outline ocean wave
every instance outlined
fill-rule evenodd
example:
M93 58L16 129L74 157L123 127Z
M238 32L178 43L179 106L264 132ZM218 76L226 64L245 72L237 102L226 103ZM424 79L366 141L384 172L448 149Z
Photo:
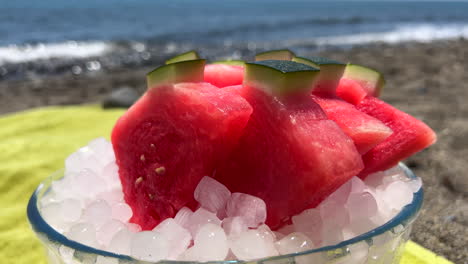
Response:
M315 38L312 42L318 45L351 45L368 44L378 42L393 44L404 42L409 42L413 41L418 42L430 42L438 40L462 38L468 38L468 24L435 25L433 24L413 24L409 25L401 25L392 30L384 32L366 33L324 37Z
M42 59L61 58L83 58L101 55L111 50L112 44L105 42L100 42L96 41L92 42L84 42L68 41L61 43L27 45L12 45L0 47L0 65L7 63L18 63Z

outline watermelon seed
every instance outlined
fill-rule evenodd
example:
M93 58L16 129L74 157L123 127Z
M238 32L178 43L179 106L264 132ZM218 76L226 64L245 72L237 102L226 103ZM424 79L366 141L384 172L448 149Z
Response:
M155 148L155 145L154 144L150 144L151 149L152 148Z
M142 161L145 161L145 157L143 153L140 157L141 162Z
M152 194L148 194L148 195L151 201L152 199L153 201L154 196Z
M164 175L166 171L166 168L163 166L157 168L156 167L155 172L160 175Z
M137 185L143 181L143 177L140 177L136 179L135 184L136 185Z

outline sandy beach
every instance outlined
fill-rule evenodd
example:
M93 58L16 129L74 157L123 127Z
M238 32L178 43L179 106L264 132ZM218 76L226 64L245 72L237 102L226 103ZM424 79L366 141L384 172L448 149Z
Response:
M350 62L370 66L384 73L386 84L382 98L386 101L426 122L438 135L438 142L430 148L410 158L406 163L419 176L423 178L425 193L425 202L419 218L415 223L412 235L413 240L456 263L468 263L468 164L468 106L465 102L468 96L468 40L456 40L433 42L429 44L409 43L392 45L386 44L378 44L347 49L328 50L298 54L303 56L316 55L323 56L346 62ZM129 87L141 93L145 90L145 74L154 67L143 66L97 71L87 74L75 75L68 71L59 75L35 76L20 80L0 80L0 114L6 114L33 108L51 105L67 105L99 102L112 91L122 87ZM246 59L251 59L253 54L242 50L241 55ZM167 57L161 56L159 63Z

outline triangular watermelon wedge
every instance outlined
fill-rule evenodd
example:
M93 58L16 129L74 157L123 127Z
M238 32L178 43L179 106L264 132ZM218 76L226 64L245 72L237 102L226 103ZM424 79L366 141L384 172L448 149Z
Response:
M353 105L339 98L330 96L324 97L313 96L314 100L319 104L326 114L328 118L336 122L344 132L346 134L352 139L359 153L364 154L387 138L393 133L391 129L379 120L360 111Z
M194 61L184 61L164 66L152 72L148 77L149 89L117 122L112 132L112 141L126 202L133 208L132 222L139 224L145 230L150 230L163 220L174 215L183 206L195 204L193 196L194 191L201 178L211 174L230 153L236 144L253 110L246 100L236 93L221 89L207 83L199 82L203 77L204 63L194 63ZM185 80L180 84L178 80Z
M328 119L318 104L314 102L310 94L317 70L306 65L288 61L272 61L246 63L246 73L243 86L240 91L243 96L254 108L250 119L236 148L223 167L216 171L215 177L233 192L243 192L262 198L267 206L267 224L272 228L278 228L292 216L317 205L340 186L358 173L363 167L361 158L350 138L343 133L336 123Z
M363 82L367 85L365 89L357 79L365 79L367 75L359 72L355 71L355 78L349 75L341 80L337 91L337 95L355 106L360 111L380 120L387 126L393 130L393 134L365 154L363 158L365 166L364 170L360 173L360 177L364 178L371 173L388 169L396 165L398 162L403 160L431 145L436 141L436 135L432 129L428 127L425 123L373 96L369 91L380 91L383 82L381 78L376 77L376 72L374 71L370 82Z

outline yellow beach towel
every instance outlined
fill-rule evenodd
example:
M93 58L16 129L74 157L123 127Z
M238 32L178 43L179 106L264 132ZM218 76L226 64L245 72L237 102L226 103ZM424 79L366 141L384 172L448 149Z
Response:
M70 154L94 138L102 136L109 139L110 132L116 120L123 114L124 110L103 110L97 106L81 106L77 107L52 107L23 112L0 117L0 259L1 264L43 264L47 263L44 251L29 226L26 216L26 205L30 196L39 183L53 172L63 167L65 158ZM441 264L452 263L412 242L408 242L401 264Z

